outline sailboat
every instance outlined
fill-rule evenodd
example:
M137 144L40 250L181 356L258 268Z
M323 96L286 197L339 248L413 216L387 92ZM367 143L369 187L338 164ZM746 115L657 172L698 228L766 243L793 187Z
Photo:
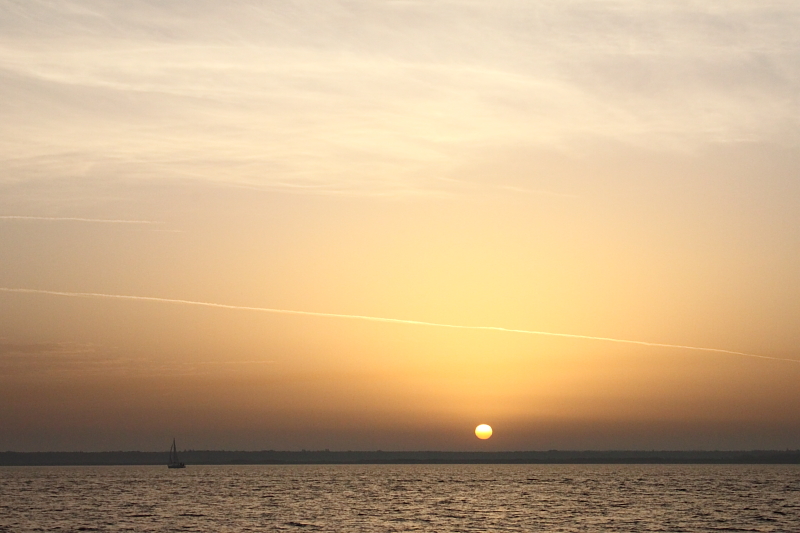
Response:
M173 468L185 468L185 464L179 461L176 446L175 440L173 437L173 442L170 450L169 457L168 468L172 469Z

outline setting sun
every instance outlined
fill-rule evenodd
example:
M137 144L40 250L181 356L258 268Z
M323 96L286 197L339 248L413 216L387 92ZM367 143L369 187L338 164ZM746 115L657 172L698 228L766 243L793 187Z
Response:
M488 439L493 435L493 431L490 425L485 424L481 424L476 427L475 431L475 435L480 439L484 440Z

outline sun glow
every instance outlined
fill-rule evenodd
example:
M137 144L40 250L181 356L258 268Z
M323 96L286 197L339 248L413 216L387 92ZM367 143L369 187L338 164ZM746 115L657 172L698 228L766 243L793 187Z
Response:
M475 435L480 439L484 440L488 439L493 435L493 431L490 425L485 424L481 424L476 427L475 431Z

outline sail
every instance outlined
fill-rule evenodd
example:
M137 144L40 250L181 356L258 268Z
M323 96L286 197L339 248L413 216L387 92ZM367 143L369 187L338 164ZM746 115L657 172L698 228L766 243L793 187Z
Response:
M180 462L178 457L176 443L173 437L173 442L170 449L168 467L171 468L183 468L185 467L184 463Z

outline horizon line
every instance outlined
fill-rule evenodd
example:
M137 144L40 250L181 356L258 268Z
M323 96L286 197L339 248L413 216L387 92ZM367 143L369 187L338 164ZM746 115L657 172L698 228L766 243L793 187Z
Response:
M242 453L567 453L749 453L753 452L766 453L800 453L800 448L793 449L761 448L737 449L640 449L632 448L584 449L560 449L556 448L533 450L426 450L422 449L412 450L401 450L367 449L357 450L301 449L297 450L285 449L255 449L251 450L233 449L204 449L184 448L184 452ZM66 451L62 450L54 451L27 451L3 450L0 454L7 453L33 454L38 453L84 453L89 454L112 453L166 453L160 450L118 450L88 451L80 450Z

